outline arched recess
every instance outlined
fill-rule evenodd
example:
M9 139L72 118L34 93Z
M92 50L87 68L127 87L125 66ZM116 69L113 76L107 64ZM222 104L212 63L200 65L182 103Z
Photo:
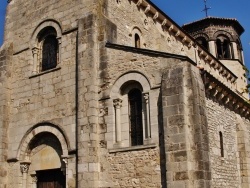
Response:
M209 38L206 34L202 33L200 33L194 36L194 37L198 43L208 50L209 50L209 48L208 44Z
M143 36L142 32L140 28L136 26L132 27L132 28L129 34L129 36L133 37L132 38L131 43L132 46L137 48L141 48L143 47L145 43L144 44Z
M68 175L68 167L67 163L68 155L68 142L66 137L62 130L58 126L48 123L44 123L36 125L27 131L22 140L19 147L18 151L17 158L20 162L20 167L22 174L22 187L25 188L29 185L33 187L43 187L48 181L52 182L53 186L62 185L58 187L65 187L67 183Z
M213 39L216 40L219 35L223 35L227 37L229 40L230 41L234 41L234 40L231 34L223 30L218 30L220 31L215 32L213 36Z
M61 45L62 29L60 25L57 21L50 19L46 20L45 20L38 25L33 32L31 36L30 43L30 49L32 49L33 59L33 63L32 74L36 74L40 72L47 71L54 68L58 67L59 64L61 59Z
M44 124L40 124L36 125L29 130L24 136L20 144L17 155L17 159L20 160L25 160L25 156L26 158L27 156L28 149L32 139L34 139L36 135L43 133L49 133L55 136L58 140L61 146L63 155L68 155L68 140L61 129L57 126L49 123L42 123Z
M110 97L109 115L111 120L107 125L107 132L111 135L107 141L108 148L117 148L147 145L152 143L152 138L151 119L156 117L151 117L151 113L156 114L156 112L152 112L151 109L156 109L152 103L150 103L150 97L153 97L153 92L151 89L150 83L146 77L142 74L138 72L130 72L124 74L116 80L111 90Z

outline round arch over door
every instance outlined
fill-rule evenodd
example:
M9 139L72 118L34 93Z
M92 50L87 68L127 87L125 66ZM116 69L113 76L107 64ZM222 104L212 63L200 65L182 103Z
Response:
M18 156L21 160L20 161L20 165L22 173L22 187L25 188L29 187L48 188L66 188L67 180L67 167L68 149L67 142L63 133L57 126L43 125L39 126L35 127L28 132L23 139L19 149Z

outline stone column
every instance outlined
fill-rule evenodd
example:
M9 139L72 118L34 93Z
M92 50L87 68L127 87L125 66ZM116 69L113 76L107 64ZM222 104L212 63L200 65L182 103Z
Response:
M27 174L29 170L30 162L21 162L20 165L20 169L22 173L22 187L25 188L27 187Z
M143 96L145 101L145 108L146 108L145 110L146 114L145 112L146 117L145 132L145 139L144 143L147 144L151 143L151 134L150 119L150 115L149 111L150 113L149 100L149 94L150 93L146 92L144 94L143 92Z
M68 188L68 169L67 171L68 167L68 156L64 155L61 156L63 163L64 161L64 163L61 168L61 169L65 176L66 180L66 188Z
M233 58L235 59L239 59L238 51L236 42L231 42L232 47L231 52Z
M38 56L39 48L35 47L32 49L33 57L33 67L32 74L35 74L39 71L37 70L38 64Z
M121 147L122 143L122 140L121 135L122 135L121 130L121 114L120 109L122 105L122 100L118 98L119 99L115 99L113 100L115 111L115 123L116 127L115 125L116 131L116 140L115 147Z
M216 53L217 55L216 50L215 41L210 41L208 42L209 46L209 50L212 55L216 57Z
M61 37L57 37L58 43L58 58L57 67L59 63L60 65L61 57Z

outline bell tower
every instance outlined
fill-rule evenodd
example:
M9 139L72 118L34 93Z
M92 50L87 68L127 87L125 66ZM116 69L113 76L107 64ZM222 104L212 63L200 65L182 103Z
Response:
M244 31L244 29L236 19L225 18L209 17L187 24L183 25L183 29L187 31L191 36L195 38L197 42L205 49L222 62L229 70L235 74L238 78L236 82L238 92L243 94L247 84L246 77L246 71L244 63L243 51L240 38L241 35Z

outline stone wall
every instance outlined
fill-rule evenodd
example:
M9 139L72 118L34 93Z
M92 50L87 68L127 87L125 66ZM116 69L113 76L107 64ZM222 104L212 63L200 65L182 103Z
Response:
M208 127L209 147L211 168L212 180L212 187L226 187L235 188L240 186L240 171L238 153L237 139L236 114L222 105L217 102L207 98L206 101ZM223 137L224 157L221 156L220 145L220 140L219 133L221 130Z
M134 41L133 30L138 28L138 32L141 36L141 48L143 48L155 50L172 53L182 55L187 55L195 61L195 56L193 47L189 48L185 45L183 45L181 41L176 37L174 33L168 30L163 28L161 24L157 21L152 19L153 15L145 13L144 10L141 9L132 1L127 0L123 1L118 1L108 0L108 9L106 14L113 23L117 25L118 30L117 31L117 43L128 46L134 46Z
M32 3L29 1L19 0L21 1L13 0L8 4L6 16L5 33L5 41L15 41L14 52L18 52L30 47L30 40L33 33L36 27L42 22L48 19L51 20L55 20L59 23L61 27L63 32L69 31L77 27L77 20L82 17L85 17L89 12L96 11L97 8L94 6L97 0L93 0L73 1L66 0L62 1L58 0L52 1L41 0L32 1Z
M8 167L6 162L7 158L8 141L8 137L9 119L9 108L8 104L10 101L10 87L10 83L8 79L11 77L10 66L11 68L11 61L12 45L6 44L7 45L1 47L0 50L0 165L0 187L6 187L8 182L7 183L8 177Z
M199 70L187 62L172 61L164 72L162 82L162 105L163 115L164 139L166 155L167 187L200 188L210 187L211 175L210 168L207 131L208 131L208 125L206 120L205 99L204 87L200 75Z
M24 138L30 130L40 123L49 124L61 129L68 143L69 156L68 163L68 187L166 187L190 188L197 187L237 187L240 181L246 184L245 179L239 177L246 172L238 164L245 164L245 160L237 156L237 142L235 114L207 98L207 109L205 109L205 93L198 68L188 62L179 60L172 57L165 58L154 55L143 54L136 51L118 50L105 47L106 41L133 47L133 29L140 30L142 48L167 52L187 56L194 61L200 61L200 57L196 57L194 48L183 44L174 32L165 29L149 15L139 8L130 0L119 1L109 0L105 1L89 0L75 1L61 0L49 1L36 1L12 0L8 7L7 13L5 41L14 41L13 58L7 62L7 49L0 51L0 140L0 187L7 183L7 166L4 162L9 157L9 187L20 187L22 176L18 160L25 160L18 155ZM151 88L150 114L152 130L153 146L138 149L128 148L124 151L114 151L107 146L108 138L107 126L108 122L114 127L112 112L113 106L109 93L116 81L124 74L136 72L146 78ZM60 51L61 55L58 67L51 71L40 74L32 74L34 60L33 60L31 39L39 24L49 19L57 23L62 33ZM218 131L223 131L226 155L223 159L219 156L218 139ZM6 62L11 64L13 69L6 71ZM247 155L249 150L245 149L239 155ZM212 173L212 185L210 185L211 176L210 165ZM208 123L206 119L206 110L208 114ZM9 110L6 106L9 101ZM7 140L7 136L12 139Z
M159 150L158 148L154 149L147 149L136 151L132 151L113 153L108 153L101 158L107 160L102 160L101 168L103 172L100 177L100 187L161 187L161 178Z

